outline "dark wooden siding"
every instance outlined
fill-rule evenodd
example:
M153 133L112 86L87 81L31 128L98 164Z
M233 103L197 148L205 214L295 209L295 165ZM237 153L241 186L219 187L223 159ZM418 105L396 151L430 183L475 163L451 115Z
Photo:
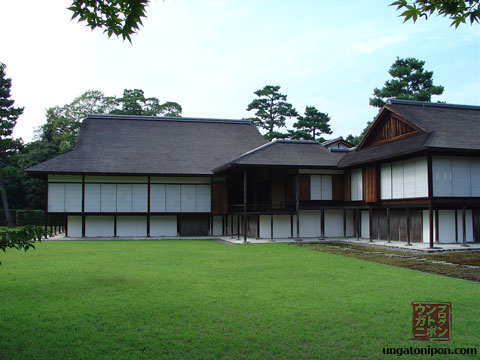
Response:
M363 195L364 201L369 202L378 202L378 198L377 167L368 167L363 170L363 177L362 181L363 191Z
M351 176L350 171L346 171L344 177L344 201L351 201Z
M211 210L212 214L218 215L223 214L228 214L228 198L227 183L213 183L211 190Z
M300 174L299 177L299 200L301 201L310 200L311 193L310 192L310 175L304 174Z
M474 241L476 242L480 242L480 209L476 209L474 210L473 211L473 233Z
M393 140L409 135L413 134L417 132L414 128L394 116L390 115L384 123L380 128L370 135L363 147L375 144Z
M407 215L405 209L390 209L390 240L397 241L407 242ZM374 239L378 239L387 240L387 217L385 209L372 210L372 234ZM423 233L422 210L410 210L410 230L411 242L423 242Z
M208 236L209 220L209 215L180 215L178 218L179 224L179 228L180 236Z
M332 200L344 201L344 176L342 175L332 175Z

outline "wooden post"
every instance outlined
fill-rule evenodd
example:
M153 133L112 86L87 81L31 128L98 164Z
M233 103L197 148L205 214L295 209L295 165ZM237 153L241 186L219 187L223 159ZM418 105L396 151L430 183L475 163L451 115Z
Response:
M272 242L273 240L273 214L271 214L270 217L270 226L271 234L270 238Z
M369 207L369 242L373 242L373 227L372 229L373 221L372 216L373 212L371 207Z
M429 202L429 210L428 208L429 214L429 248L433 248L434 246L434 235L433 216L433 209L431 199Z
M467 243L466 242L466 209L464 205L462 208L462 223L463 237L462 246L467 247L468 247Z
M343 237L346 238L346 210L344 207L343 212Z
M82 175L82 205L81 209L82 213L82 237L85 237L85 175Z
M231 238L234 238L234 217L235 216L231 215L231 222L230 220L231 228Z
M459 210L455 209L455 242L458 243L458 211Z
M151 221L151 197L151 178L152 177L148 176L147 195L147 237L150 237Z
M359 230L359 217L360 213L359 209L355 209L355 222L354 226L355 230L355 236L358 241L360 237Z
M386 209L387 213L387 242L389 243L391 242L390 235L390 208L388 208Z
M247 241L247 168L245 168L244 171L244 212L243 225L244 239L244 243L248 242Z
M435 209L435 242L438 243L439 241L439 210L437 209Z
M406 212L406 222L407 240L407 246L411 246L410 226L410 208L407 207Z
M114 237L117 237L117 216L115 213L114 218Z
M296 239L299 240L300 240L299 233L299 175L297 170L296 177L296 195L295 193L296 199Z
M237 240L241 239L240 238L240 215L237 215Z
M293 238L293 216L291 213L290 218L290 224L291 236L289 237Z
M321 221L321 239L324 239L325 237L325 217L324 210L322 207L321 211L321 215L320 213L321 219L320 219Z

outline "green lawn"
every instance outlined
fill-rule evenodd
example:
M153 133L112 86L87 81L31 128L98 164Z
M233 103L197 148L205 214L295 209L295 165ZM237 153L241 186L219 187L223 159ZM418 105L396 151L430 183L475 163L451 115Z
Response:
M154 241L42 242L33 250L26 253L12 250L0 256L0 359L76 359L241 358L384 359L382 347L436 346L441 347L479 347L480 337L480 284L473 283L311 250L291 245L278 244L239 246L231 246L209 241L164 240ZM447 343L427 343L412 340L411 300L450 301L453 307L453 340Z

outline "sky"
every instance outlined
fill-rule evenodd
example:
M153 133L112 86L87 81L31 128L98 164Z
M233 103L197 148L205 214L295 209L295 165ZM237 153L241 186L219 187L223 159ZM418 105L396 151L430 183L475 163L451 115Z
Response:
M388 70L396 58L414 57L425 61L425 69L433 72L434 85L444 85L446 91L440 96L434 96L432 100L459 104L480 105L480 25L462 25L457 29L451 27L448 19L437 17L404 23L395 8L388 6L393 0L344 1L288 0L151 0L143 26L130 43L114 37L110 38L99 29L92 31L83 24L70 19L72 14L67 8L73 0L40 1L34 0L0 2L0 62L7 64L6 75L12 79L12 96L16 105L25 107L13 134L29 143L34 137L34 130L45 122L46 109L55 105L64 106L87 90L99 90L110 96L121 96L124 89L143 89L147 97L156 97L161 101L177 101L183 108L183 116L238 119L254 115L245 108L255 97L253 92L267 85L278 85L299 113L303 113L306 106L314 106L330 115L333 134L325 138L358 134L379 110L368 105L374 88L381 88L389 78Z

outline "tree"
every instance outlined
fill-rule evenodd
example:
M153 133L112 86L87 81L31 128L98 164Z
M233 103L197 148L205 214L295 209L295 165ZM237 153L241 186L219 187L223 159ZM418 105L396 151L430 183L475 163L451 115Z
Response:
M146 17L146 10L149 0L74 0L72 4L68 9L73 11L72 20L78 17L78 22L85 21L92 30L98 27L108 34L109 38L113 35L120 36L131 43L131 35L136 33L142 23L142 18Z
M471 25L475 22L479 23L480 15L480 0L424 0L398 0L391 3L390 6L397 6L397 11L401 9L405 11L399 15L404 18L404 22L411 19L414 23L420 17L425 17L425 20L434 13L452 20L451 26L455 26L455 28L469 20Z
M313 106L307 106L304 113L305 116L298 116L298 121L293 124L293 127L297 130L289 130L290 136L293 139L315 140L324 141L324 139L320 137L323 134L331 134L332 132L329 124L330 118L328 114L318 111L318 109Z
M0 232L0 249L5 253L8 248L14 248L18 250L22 250L22 248L25 252L30 248L35 249L34 243L49 235L49 233L44 227L32 225L28 225L17 231L8 231Z
M259 98L254 100L248 105L246 110L249 111L256 110L254 118L250 118L254 125L267 131L264 136L267 140L271 140L275 138L284 138L289 135L278 131L285 126L286 118L299 116L297 112L290 103L286 102L287 96L280 93L279 94L280 86L274 86L268 85L263 88L254 92Z
M6 157L12 148L14 141L11 137L14 127L18 118L23 112L24 108L14 108L14 100L10 99L11 97L10 91L11 85L11 79L6 77L6 73L5 71L6 65L0 62L0 153L2 157ZM4 209L8 227L13 227L13 222L10 214L7 197L3 180L2 171L3 173L3 166L0 170L0 190Z
M355 145L358 145L361 141L364 136L368 131L372 123L372 121L368 121L365 127L359 136L354 136L353 134L349 134L346 138L345 140Z
M168 102L161 104L158 99L153 97L146 98L142 89L135 89L131 90L125 89L123 93L123 97L116 99L117 108L111 111L110 114L133 115L142 115L153 116L164 115L177 117L181 116L182 108L177 102Z
M413 58L402 59L397 57L397 59L392 65L388 72L394 79L386 81L382 89L375 88L373 93L375 97L370 99L370 105L377 107L383 107L388 99L398 99L424 101L431 102L431 95L441 95L444 90L444 86L435 86L432 79L433 71L425 71L423 67L426 62Z

